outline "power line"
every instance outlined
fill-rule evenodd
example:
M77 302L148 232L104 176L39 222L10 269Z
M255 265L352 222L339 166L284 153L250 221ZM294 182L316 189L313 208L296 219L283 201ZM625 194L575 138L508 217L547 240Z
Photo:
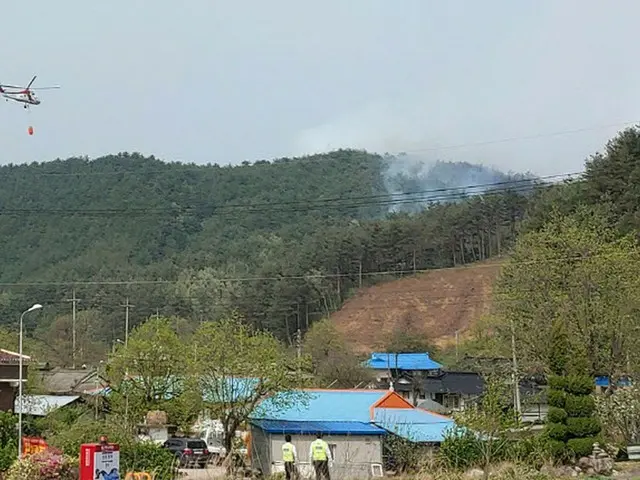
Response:
M486 268L496 268L500 266L495 263L477 264L472 263L459 266L439 268L390 270L365 272L304 274L296 275L259 276L247 277L218 277L212 279L221 282L242 282L265 281L300 280L323 279L365 276L406 275L408 279L413 274L459 270L472 270ZM154 285L168 285L177 284L179 280L141 280L131 279L129 280L110 280L82 281L78 280L61 282L8 282L0 283L0 287L37 286L90 286L94 285L111 286ZM619 258L629 258L629 252L619 253L595 254L587 256L582 255L570 256L555 256L548 258L525 261L509 261L509 265L532 265L564 262L569 260L574 261L587 261L596 258L614 259ZM633 253L640 254L640 249L636 249Z

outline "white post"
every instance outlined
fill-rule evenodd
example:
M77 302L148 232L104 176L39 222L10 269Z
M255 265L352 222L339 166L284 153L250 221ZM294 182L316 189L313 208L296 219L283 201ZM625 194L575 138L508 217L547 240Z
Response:
M19 391L18 399L19 397L18 428L18 459L22 458L22 427L23 405L23 319L25 314L35 310L41 309L43 305L35 304L32 307L22 313L20 317L19 328L19 383L18 387Z

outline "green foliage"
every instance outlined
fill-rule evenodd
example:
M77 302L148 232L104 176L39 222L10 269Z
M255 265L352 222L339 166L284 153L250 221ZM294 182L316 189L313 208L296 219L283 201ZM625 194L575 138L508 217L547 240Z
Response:
M565 409L569 417L589 417L595 412L595 402L593 396L582 395L578 396L576 395L567 395Z
M587 438L573 438L567 441L567 446L568 448L576 458L578 458L591 455L593 450L593 443L601 443L602 439L598 437L589 437Z
M565 423L568 416L567 412L564 409L552 406L550 406L547 415L547 421L550 423Z
M114 392L110 399L112 409L120 413L127 412L132 423L142 423L144 415L151 410L167 411L170 423L182 426L191 424L198 414L201 401L200 390L189 382L183 381L185 366L193 357L193 350L189 351L174 329L171 319L159 317L152 318L135 328L129 337L127 345L119 349L110 358L107 369L107 376Z
M164 316L181 316L194 325L200 321L224 318L236 310L251 325L271 331L280 340L292 343L295 331L333 313L356 288L392 278L390 274L375 277L374 272L406 272L464 264L506 253L516 237L516 223L523 217L528 199L513 192L494 192L482 199L454 197L440 204L417 200L413 204L392 199L391 195L452 187L478 180L507 182L516 178L478 166L440 162L424 174L393 176L401 160L348 149L322 155L229 167L167 163L135 153L123 153L95 159L75 158L38 164L0 167L5 189L0 194L3 215L0 224L2 282L51 282L57 285L6 287L0 292L0 319L13 323L30 299L37 298L48 306L40 315L25 318L28 334L46 343L47 360L68 366L71 361L69 305L59 300L71 296L71 287L58 284L80 280L96 283L77 288L77 296L83 299L77 321L77 363L97 363L124 334L122 304L128 296L135 307L130 310L130 326L138 325L159 308ZM111 280L144 280L150 283L114 285ZM177 283L151 283L158 280Z
M566 389L567 385L567 377L559 375L550 375L547 380L548 385L549 389L558 391L562 391Z
M13 464L18 455L17 441L14 443L7 443L3 445L0 445L0 473L7 471Z
M571 375L566 378L566 385L565 389L569 394L578 395L588 395L594 392L594 381L592 377L584 375L581 376Z
M570 217L556 212L539 230L524 234L518 239L513 255L504 268L495 288L498 314L504 325L497 330L507 344L511 339L511 325L515 330L519 361L522 367L549 370L559 368L569 374L594 376L600 372L620 372L640 358L640 336L629 334L637 323L640 310L640 252L633 237L627 236L621 238L616 230L610 227L606 217L592 207L580 207ZM556 360L559 336L570 355L564 359ZM566 335L561 335L562 329L566 329Z
M254 410L260 400L275 393L291 391L302 385L303 376L308 367L303 359L294 359L273 335L267 332L250 328L237 315L220 321L203 323L194 335L192 349L193 355L189 362L191 378L198 378L199 391L203 392L204 403L214 418L219 419L223 427L224 445L227 451L231 450L236 431ZM288 405L292 402L304 401L302 392L299 396L278 395L278 400ZM279 408L278 401L274 400L275 406Z
M548 395L548 402L550 406L560 409L564 409L566 402L566 392L559 390L549 390Z
M455 427L447 431L439 450L439 456L447 467L458 470L464 470L480 463L482 458L482 452L480 448L480 442L476 434L466 428L456 425Z
M566 419L567 431L572 437L590 437L599 434L601 430L601 426L599 422L596 418L588 417L579 417L575 418L570 418Z
M353 388L362 383L372 380L371 372L362 366L362 359L358 358L351 350L342 335L329 320L322 320L313 324L305 336L302 352L310 358L316 385L321 388L331 385L337 388Z
M167 479L173 479L177 473L177 465L175 456L170 451L152 441L134 442L130 441L125 444L125 448L121 450L121 471L126 472L147 472L152 474L152 478Z
M547 434L551 439L564 442L568 437L568 429L565 424L557 423L548 423L546 429L547 427Z

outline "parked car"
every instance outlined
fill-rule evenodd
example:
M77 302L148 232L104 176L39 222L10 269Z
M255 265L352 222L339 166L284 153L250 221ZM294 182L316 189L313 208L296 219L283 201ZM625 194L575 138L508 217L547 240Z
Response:
M209 461L211 456L205 441L197 438L191 438L174 437L167 439L162 446L166 448L175 455L179 462L179 467L183 467L197 466L201 468L205 468Z

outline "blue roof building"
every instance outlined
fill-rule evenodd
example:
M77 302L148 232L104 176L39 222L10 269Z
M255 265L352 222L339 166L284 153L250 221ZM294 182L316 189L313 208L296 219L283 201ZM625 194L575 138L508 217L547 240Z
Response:
M391 370L414 371L434 371L441 370L443 366L429 357L429 353L372 353L370 358L365 363L366 367L376 370Z
M287 434L291 435L299 457L297 462L299 469L311 468L308 449L317 434L322 434L329 445L334 457L334 469L339 478L365 478L382 472L382 444L385 437L392 434L417 443L439 443L443 440L447 430L455 425L450 418L414 407L395 392L386 390L303 390L278 394L261 402L250 415L252 460L266 475L282 471L281 447Z

